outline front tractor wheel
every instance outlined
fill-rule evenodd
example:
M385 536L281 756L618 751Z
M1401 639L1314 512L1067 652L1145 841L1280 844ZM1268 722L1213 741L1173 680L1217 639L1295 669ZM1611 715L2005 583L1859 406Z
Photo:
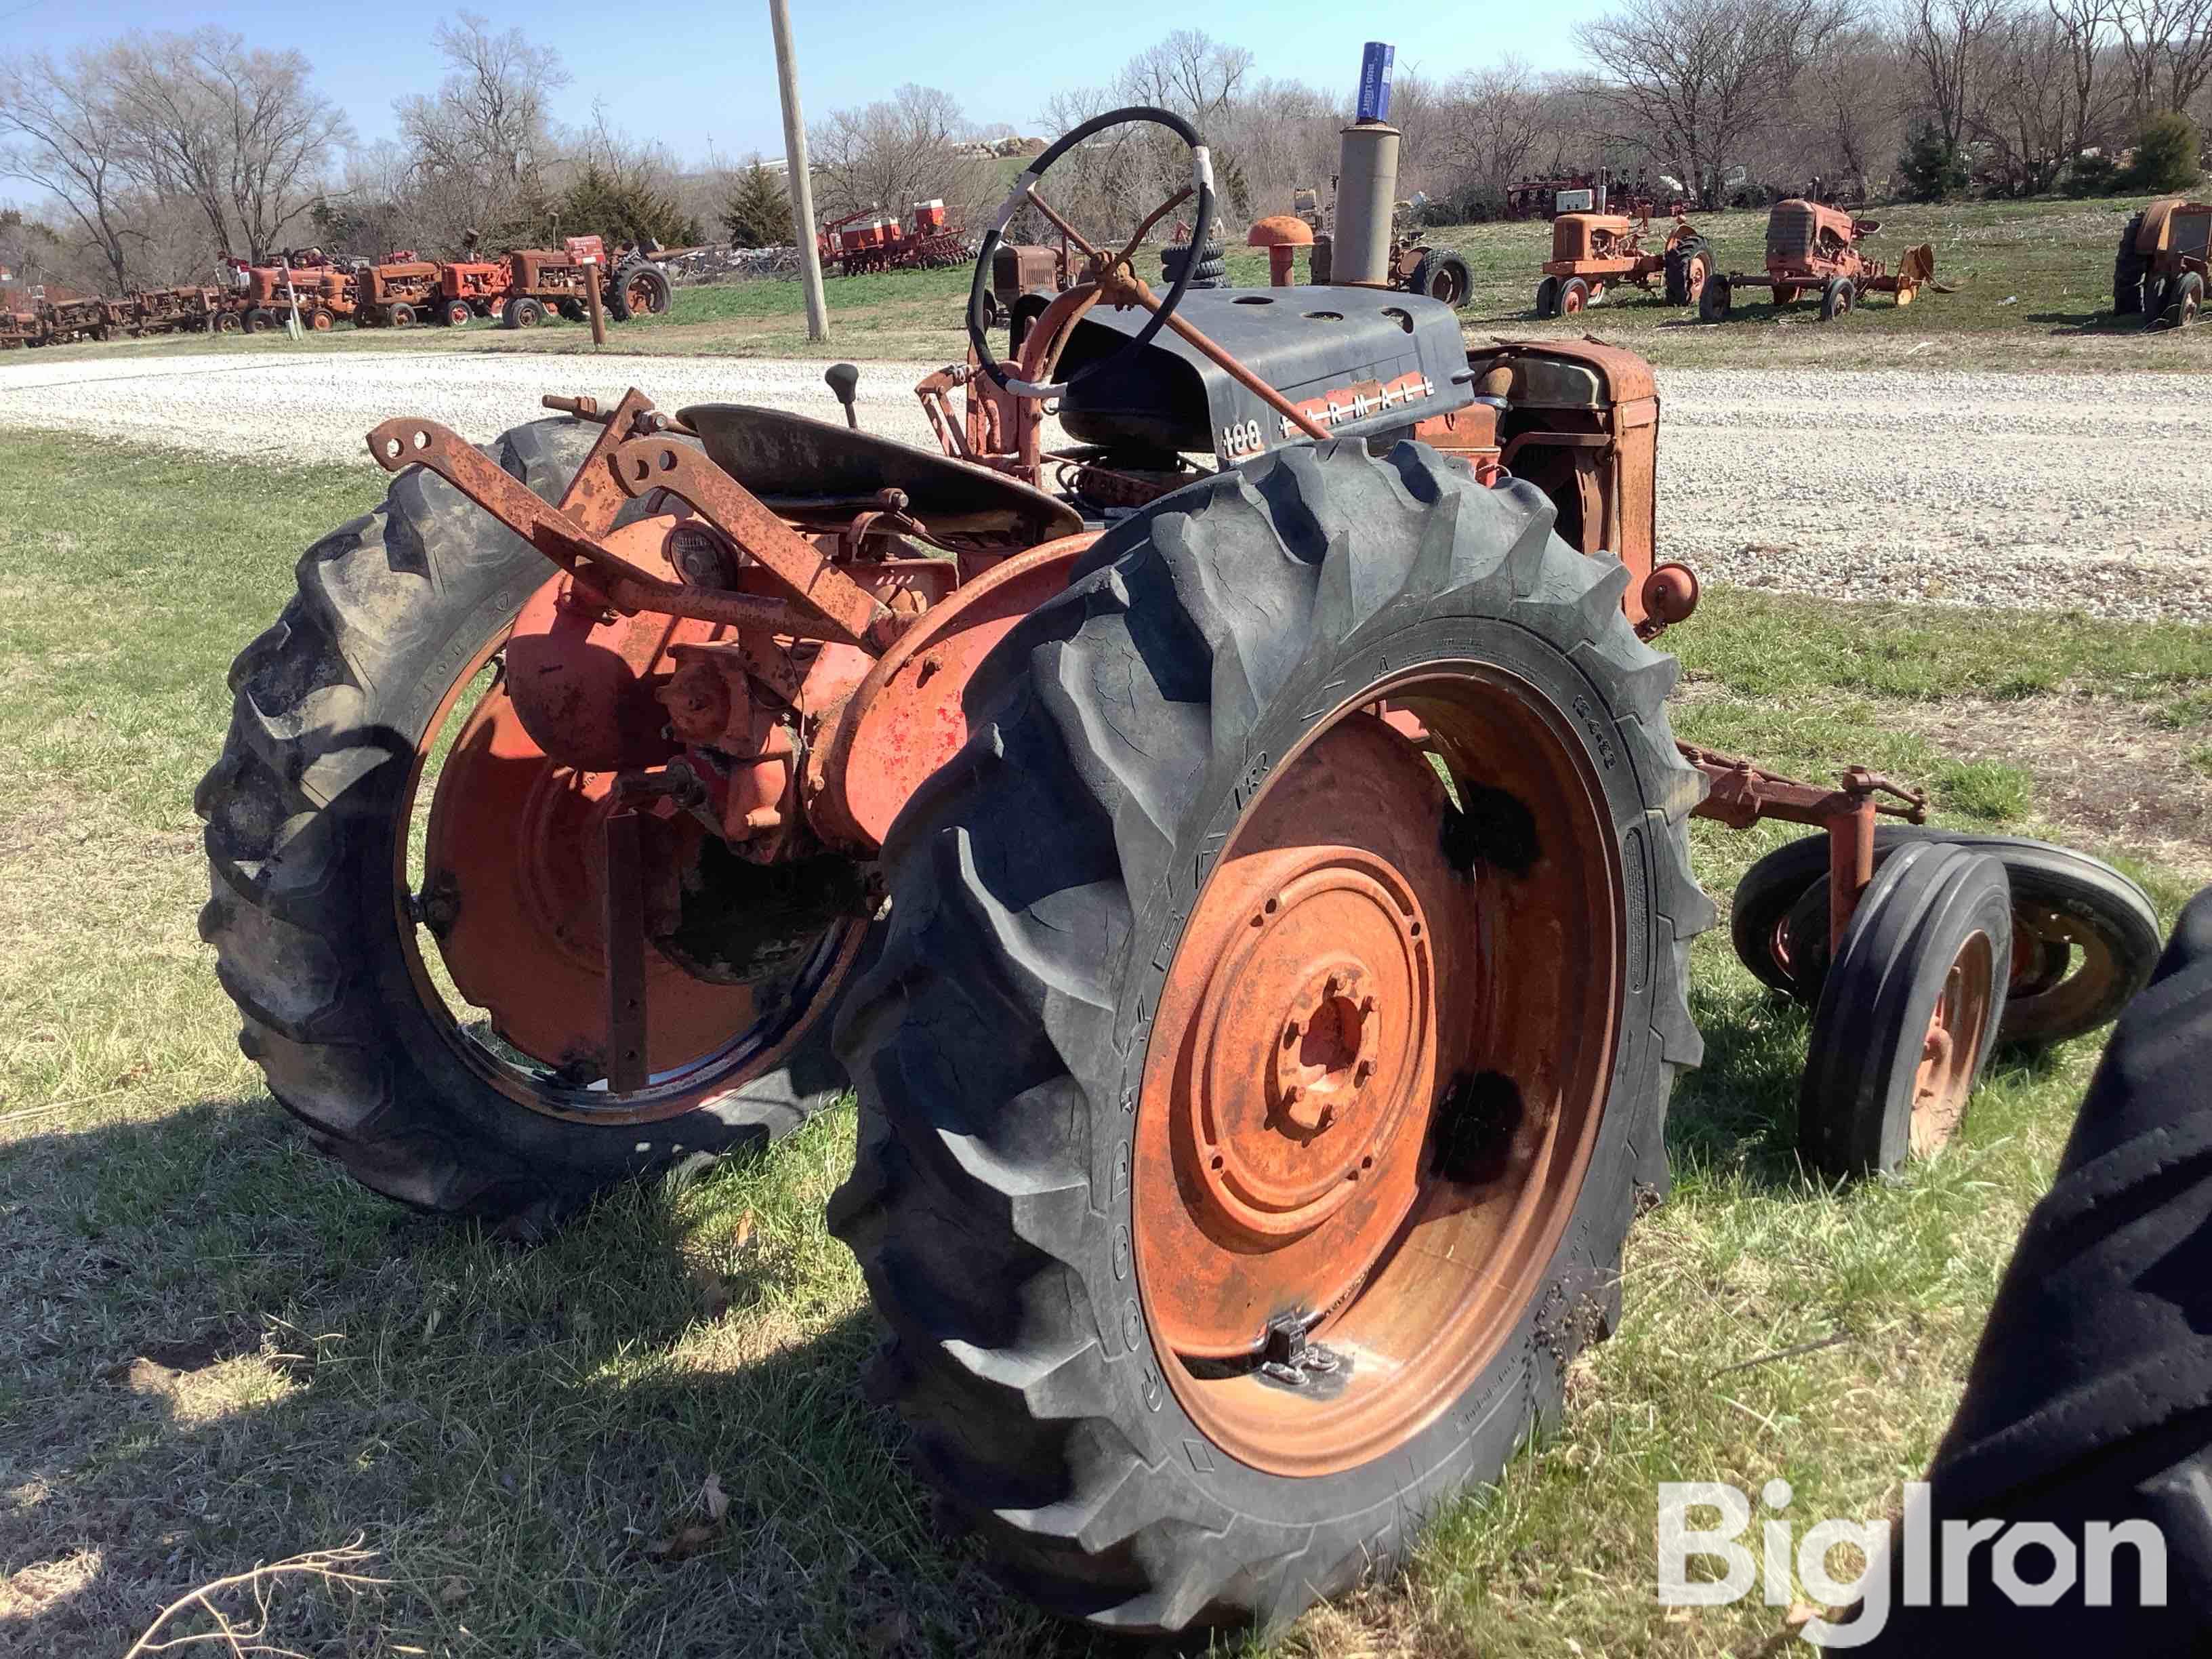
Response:
M863 1102L858 1164L831 1210L891 1331L875 1376L914 1430L916 1465L976 1527L1010 1584L1053 1610L1130 1632L1282 1620L1410 1547L1418 1520L1456 1492L1495 1479L1536 1419L1558 1410L1566 1364L1617 1316L1619 1251L1639 1195L1665 1184L1664 1116L1674 1072L1699 1054L1683 994L1686 942L1713 915L1688 872L1684 817L1701 791L1670 739L1664 705L1674 665L1638 642L1620 609L1626 570L1554 538L1551 504L1526 483L1490 490L1421 445L1372 459L1354 441L1297 448L1182 490L1102 538L1070 589L1019 624L969 686L975 737L908 808L886 848L894 917L881 962L857 987L838 1040Z
M713 901L708 918L682 899L680 925L649 938L645 954L642 1087L622 1091L609 1050L603 885L613 775L558 765L530 740L505 690L503 653L520 611L553 572L543 556L434 475L413 468L396 477L382 506L311 546L297 565L298 594L233 666L234 714L222 755L198 787L212 889L200 921L222 983L242 1012L241 1048L264 1069L271 1093L367 1186L416 1207L540 1231L610 1185L690 1159L763 1144L842 1094L845 1078L829 1051L830 1012L868 942L864 902L810 906L799 878L668 838L682 827L644 818L639 865ZM586 422L546 420L509 431L489 453L547 500L557 498L598 434ZM742 930L749 969L699 975L680 964L732 958ZM624 522L649 516L643 501L624 507ZM771 939L762 917L793 921Z

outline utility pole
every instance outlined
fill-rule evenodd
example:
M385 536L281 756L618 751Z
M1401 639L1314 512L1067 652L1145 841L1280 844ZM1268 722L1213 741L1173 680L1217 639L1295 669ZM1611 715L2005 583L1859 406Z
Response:
M799 246L810 341L822 342L829 339L829 324L815 226L805 133L799 100L787 0L769 0L775 45L785 135L787 182L793 209L794 236Z

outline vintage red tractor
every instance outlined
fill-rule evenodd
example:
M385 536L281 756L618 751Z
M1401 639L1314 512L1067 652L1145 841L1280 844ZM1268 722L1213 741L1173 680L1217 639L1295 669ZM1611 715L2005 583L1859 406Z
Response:
M1728 320L1735 289L1753 286L1768 287L1775 307L1791 305L1808 292L1820 292L1821 321L1832 320L1848 313L1863 295L1891 293L1899 307L1911 305L1921 287L1932 285L1936 263L1931 243L1906 249L1895 270L1863 253L1858 244L1881 229L1878 221L1855 217L1843 210L1796 198L1777 204L1769 211L1764 274L1716 274L1706 283L1698 303L1700 319L1710 323Z
M487 298L493 292L503 293L498 307L503 325L510 328L535 327L552 310L570 321L583 321L588 313L588 281L596 270L607 313L617 322L665 312L672 302L672 289L665 271L647 258L635 257L621 259L612 267L582 264L563 250L525 249L508 252L501 260L507 274L503 289L485 289ZM456 319L449 300L447 320ZM452 299L473 298L456 294Z
M1447 305L1362 287L1152 291L1133 267L1141 238L1182 199L1213 212L1209 154L1180 117L1133 108L1085 122L1029 163L1000 228L1072 148L1136 123L1188 145L1191 179L1115 252L1074 240L1085 266L1001 364L984 333L996 228L971 279L969 359L923 383L944 454L769 408L548 398L567 412L477 447L426 419L394 418L368 434L390 493L299 564L299 596L237 661L230 737L198 793L213 879L201 926L271 1090L367 1185L416 1207L535 1233L615 1183L762 1143L856 1088L858 1158L831 1211L889 1329L875 1382L913 1426L915 1467L980 1535L1006 1581L1048 1607L1121 1632L1279 1620L1407 1549L1419 1516L1501 1468L1562 1395L1567 1363L1619 1317L1623 1236L1667 1183L1669 1088L1701 1053L1686 994L1689 942L1716 915L1690 872L1689 817L1819 828L1780 890L1830 925L1802 1108L1821 1170L1882 1168L1954 1125L2022 969L2100 1007L2125 994L2080 911L2016 921L2005 858L1944 839L1892 849L1876 817L1919 817L1918 798L1858 769L1814 786L1675 743L1667 714L1676 664L1650 643L1694 609L1696 581L1653 549L1657 393L1642 360L1586 341L1468 348ZM1753 940L1809 971L1814 918ZM1070 442L1045 448L1048 399Z
M1661 247L1649 250L1644 243L1650 230L1649 219L1602 212L1565 212L1553 218L1553 257L1541 266L1544 275L1536 289L1534 309L1538 319L1575 314L1602 301L1609 287L1627 282L1648 291L1655 276L1661 277L1665 301L1676 306L1698 304L1714 263L1705 239L1681 218L1675 219Z

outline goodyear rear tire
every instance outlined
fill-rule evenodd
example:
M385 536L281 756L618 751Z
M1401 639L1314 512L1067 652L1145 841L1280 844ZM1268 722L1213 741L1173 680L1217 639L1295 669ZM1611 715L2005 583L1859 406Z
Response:
M558 1221L604 1188L692 1158L762 1146L842 1095L846 1079L829 1050L830 1008L795 1024L784 1062L730 1085L728 1092L651 1123L587 1122L539 1112L494 1086L461 1058L415 988L406 953L397 852L419 744L463 664L504 630L549 570L543 557L439 477L413 468L395 477L381 506L309 547L297 565L297 592L276 624L246 647L230 672L234 709L222 756L198 787L212 894L199 919L222 983L243 1015L240 1048L264 1070L271 1093L365 1186L421 1210L492 1220L527 1237ZM589 422L548 419L508 431L488 453L543 497L556 499L599 434Z
M870 1378L911 1426L915 1466L983 1540L1003 1580L1050 1610L1128 1633L1283 1621L1411 1547L1420 1517L1470 1485L1494 1480L1534 1422L1559 1409L1565 1364L1616 1316L1619 1253L1639 1194L1665 1184L1664 1118L1674 1074L1701 1053L1684 999L1687 943L1713 916L1688 871L1684 817L1702 791L1673 746L1663 703L1675 665L1638 642L1620 610L1626 571L1559 541L1549 501L1525 483L1488 490L1426 447L1403 442L1381 458L1349 441L1292 448L1180 490L1108 532L1064 594L1025 619L983 665L968 692L974 737L905 809L885 848L894 915L879 964L854 988L837 1040L863 1103L856 1167L831 1204L831 1226L854 1250L890 1334ZM1575 760L1595 853L1586 867L1547 836L1553 819L1464 776L1464 814L1406 831L1414 846L1462 845L1468 878L1510 906L1552 866L1616 870L1623 970L1601 1017L1620 1041L1586 1051L1595 1108L1587 1164L1559 1189L1557 1242L1530 1251L1526 1299L1507 1298L1494 1341L1460 1348L1469 1372L1385 1448L1302 1476L1232 1454L1186 1402L1185 1383L1206 1375L1163 1346L1138 1297L1173 1293L1172 1275L1146 1276L1142 1210L1149 1046L1165 1024L1169 968L1241 854L1237 836L1271 788L1353 721L1376 743L1387 728L1360 709L1376 684L1496 673ZM1457 1163L1471 1126L1447 1097L1426 1121L1442 1181L1489 1179ZM1385 1257L1315 1319L1351 1318L1419 1252ZM1520 1124L1516 1080L1493 1070L1454 1081Z

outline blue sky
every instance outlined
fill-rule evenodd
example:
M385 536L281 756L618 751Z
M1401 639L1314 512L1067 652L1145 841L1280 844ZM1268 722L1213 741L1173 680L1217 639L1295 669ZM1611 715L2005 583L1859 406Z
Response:
M1573 24L1605 10L1605 0L1569 0L1504 9L1409 4L1398 15L1335 0L1226 0L1195 11L1164 10L1142 21L1123 7L948 4L947 0L791 0L805 104L810 120L913 80L958 93L971 118L1039 131L1038 110L1054 91L1103 80L1132 54L1181 25L1251 48L1262 74L1352 91L1365 39L1391 40L1400 64L1445 76L1514 52L1540 69L1570 66ZM521 23L539 41L556 46L575 78L556 105L561 119L582 124L601 100L611 124L636 137L663 140L688 159L703 155L709 140L726 158L782 150L766 0L719 5L618 6L551 0L539 5L481 4L497 28ZM150 0L95 0L73 5L0 0L6 49L69 49L136 29L181 30L216 22L264 46L301 49L314 65L319 87L349 112L365 139L391 137L392 100L434 84L441 71L428 35L438 9L301 5L294 0L190 7ZM1025 15L1036 20L1025 33L1008 21ZM609 33L607 17L635 21Z

